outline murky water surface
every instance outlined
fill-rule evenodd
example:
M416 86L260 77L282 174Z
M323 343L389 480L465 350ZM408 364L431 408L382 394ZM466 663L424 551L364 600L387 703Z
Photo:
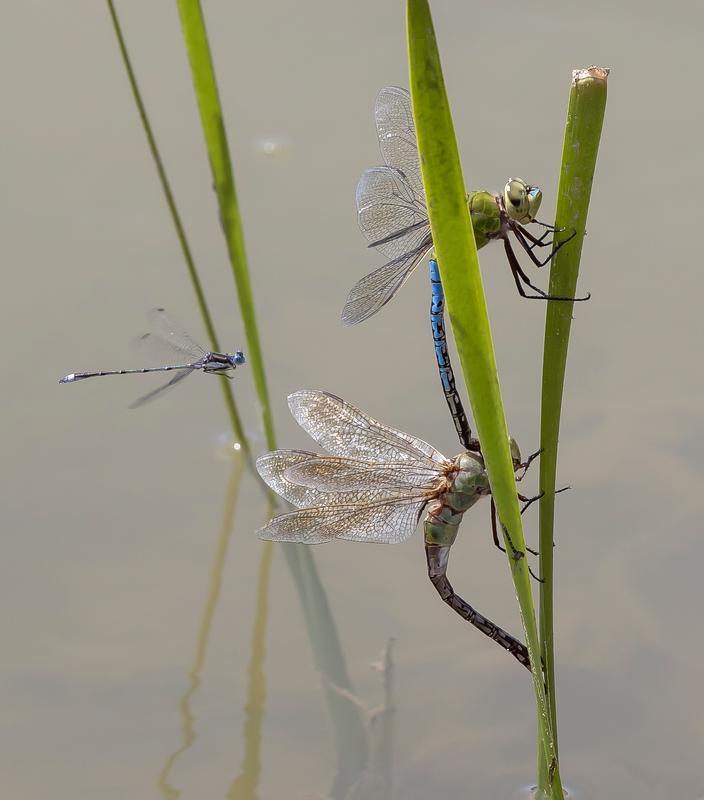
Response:
M162 304L202 335L189 283L128 88L104 5L84 1L71 7L49 2L14 4L8 22L2 163L4 386L2 425L2 768L4 796L29 799L227 797L510 798L534 780L534 709L528 677L507 655L456 618L439 601L427 579L420 534L393 549L340 543L304 552L265 547L253 534L268 514L256 485L228 456L226 415L215 379L199 374L159 403L129 411L150 378L135 375L59 387L57 378L74 370L133 366L129 339L143 329L145 309ZM694 66L704 15L698 3L434 3L436 24L469 187L499 188L513 174L543 186L545 219L551 220L571 69L594 63L612 68L610 93L579 285L594 297L575 309L559 465L560 481L574 487L558 503L556 617L562 773L575 798L697 798L704 792L701 683L702 645L701 518L704 383L701 368L703 270L697 244L702 130L699 77ZM371 115L375 93L385 84L407 85L403 7L369 0L350 3L206 3L235 166L280 445L312 447L287 413L285 395L301 387L325 388L453 456L458 450L439 390L426 317L430 293L422 270L381 314L356 330L338 324L350 285L380 262L357 230L353 188L362 169L380 161ZM121 3L125 31L221 336L231 350L244 344L174 5ZM481 252L509 425L527 453L536 447L544 306L518 299L498 244ZM487 505L467 517L450 568L459 592L514 633L521 629L505 561L492 546ZM235 383L242 416L258 451L264 450L250 371L241 369ZM333 685L320 668L347 673L352 689ZM329 606L329 619L311 587L316 574ZM529 515L526 531L535 543L537 514ZM345 662L329 648L334 629Z

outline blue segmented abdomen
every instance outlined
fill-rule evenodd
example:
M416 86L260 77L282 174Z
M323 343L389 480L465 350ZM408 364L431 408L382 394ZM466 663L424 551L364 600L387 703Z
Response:
M470 449L471 432L457 389L447 347L447 340L444 325L444 310L445 300L437 262L435 259L429 259L429 266L432 296L431 303L431 324L435 353L444 395L461 443L466 449Z

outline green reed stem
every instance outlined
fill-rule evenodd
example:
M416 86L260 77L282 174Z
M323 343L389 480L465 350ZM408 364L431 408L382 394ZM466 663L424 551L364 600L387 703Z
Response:
M177 0L186 47L217 197L221 221L238 296L240 309L247 340L247 357L253 373L267 446L275 448L275 435L250 279L245 250L244 238L223 114L201 6L199 0Z
M606 104L608 70L591 67L573 72L568 108L557 202L555 226L563 231L554 237L558 243L574 233L574 238L557 252L551 263L549 293L561 296L575 296L591 191ZM544 493L539 505L539 530L540 572L543 582L540 587L540 618L541 652L545 667L551 725L557 741L557 727L553 623L554 559L553 546L557 452L569 337L574 305L567 302L548 302L546 311L541 402L541 431L540 488ZM538 767L539 790L545 792L548 778L543 763L539 758ZM579 303L580 313L589 313L589 303Z
M539 655L539 639L526 558L515 558L508 542L507 530L516 549L526 553L506 421L500 391L490 327L473 230L466 204L466 193L428 0L407 0L407 13L410 81L423 181L432 233L452 328L499 518L503 529L508 559L518 600L529 653L538 714L540 747L545 768L550 771L554 798L563 798Z
M267 445L271 450L276 447L274 430L244 244L244 240L222 110L201 7L198 0L177 0L190 66L216 192L221 220L237 290L248 344L247 356L253 372ZM326 677L330 685L348 690L352 688L336 626L312 554L308 548L287 544L281 546L299 596L316 665ZM331 795L334 800L346 797L368 762L366 733L359 710L350 700L327 686L325 695L333 726L338 762L337 772Z
M113 0L106 0L123 62L134 99L167 204L173 222L202 318L204 323L211 349L218 352L222 352L195 263L156 140L131 62ZM248 462L252 462L251 452L231 388L228 381L220 379L222 393L234 433Z
M354 694L337 629L312 554L307 548L294 545L281 545L283 553L298 593L316 666L326 677L325 696L332 723L337 755L337 769L330 794L333 800L345 799L366 769L368 756L366 732L359 709L344 693ZM209 155L218 194L218 199L249 345L247 357L254 373L268 447L273 449L276 445L248 272L230 159L202 15L198 3L183 3L179 5ZM106 0L132 91L177 233L212 348L221 351L199 277L131 63L113 1ZM223 381L222 386L234 433L249 464L253 467L251 450L245 436L229 385ZM268 564L273 551L272 543L263 544L263 563ZM274 498L267 488L272 514Z

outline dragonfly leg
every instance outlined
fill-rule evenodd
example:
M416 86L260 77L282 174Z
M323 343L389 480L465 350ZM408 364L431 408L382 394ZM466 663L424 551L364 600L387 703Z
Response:
M495 502L494 502L493 495L490 499L491 503L491 517L492 533L493 541L496 547L502 552L506 552L505 548L501 545L498 536Z
M455 592L446 574L450 547L443 545L425 544L429 578L443 601L454 610L457 614L470 623L509 652L525 667L530 671L530 659L526 646L507 632L477 611Z
M529 456L526 461L520 464L519 467L522 471L520 475L515 478L517 482L521 481L525 476L531 464L544 450L544 448L540 448Z
M545 491L541 491L538 495L528 498L520 494L517 495L519 500L524 503L524 504L520 511L521 515L536 501L540 499L545 495ZM565 491L571 488L570 486L566 486L554 491L554 495ZM537 556L540 553L526 546L526 550ZM556 545L553 541L553 547Z
M521 267L518 261L511 245L507 237L503 236L505 250L514 279L518 291L521 296L527 299L532 299L561 301L572 302L589 300L591 296L590 292L584 297L568 297L549 295L531 283L528 277ZM522 284L524 284L537 293L537 295L531 295L527 294Z
M503 239L505 252L508 259L510 268L518 291L521 296L527 299L547 299L547 295L540 289L532 286L528 277L522 269L518 261L508 238L504 235ZM523 282L538 292L538 297L527 295L523 286Z
M516 223L511 228L522 247L526 252L533 263L539 268L543 267L552 260L559 250L576 236L576 230L573 229L572 233L565 239L556 246L554 246L549 256L542 261L537 257L533 251L535 246L549 246L535 238L523 227ZM528 240L533 241L533 246L528 244ZM550 245L554 244L551 240Z
M554 238L546 240L550 233L557 234L565 232L569 228L556 228L548 224L533 220L533 224L541 225L547 229L540 237L536 237L529 231L527 227L518 223L514 223L515 227L519 228L522 235L525 239L532 243L529 247L523 241L521 244L527 252L533 250L537 247L549 247L553 245ZM560 243L559 247L572 239L576 234L576 230L572 228L572 232L566 240ZM550 257L555 256L553 252Z
M536 501L540 499L546 494L544 490L538 494L534 496L529 498L519 493L517 495L518 499L525 504L521 510L521 515L532 504ZM570 486L566 486L554 491L554 494L558 494L570 489Z
M517 495L518 498L524 505L521 510L521 515L529 507L535 502L540 499L546 494L542 491L536 495L529 498L519 493Z
M493 497L491 497L491 520L493 540L495 545L503 552L506 552L505 548L499 543L496 509ZM502 529L510 546L514 560L519 560L525 556L525 553L515 547L510 536L507 529L502 524ZM528 569L531 576L540 583L545 582L534 574L529 564ZM539 498L535 497L528 502L521 511L521 514L533 502ZM536 551L526 547L527 550L534 555L540 555ZM519 494L518 497L523 501L528 499Z
M520 226L521 230L525 237L531 244L526 248L532 251L537 247L552 247L553 239L546 240L554 230L550 229L546 230L540 237L536 237L523 226ZM527 246L520 243L525 247Z
M528 498L519 493L517 496L520 501L524 504L520 510L521 515L536 501L545 495L544 491L533 497ZM539 551L534 550L526 545L526 550L535 556L539 556Z
M569 229L566 227L557 227L548 223L546 223L536 219L532 219L531 223L545 228L549 231L556 233L561 233Z

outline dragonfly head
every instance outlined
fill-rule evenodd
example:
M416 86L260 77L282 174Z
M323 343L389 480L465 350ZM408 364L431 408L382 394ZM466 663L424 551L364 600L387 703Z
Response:
M514 468L514 470L518 470L522 464L522 460L520 450L516 440L509 436L509 440L510 450Z
M509 218L520 224L528 224L536 219L542 199L542 193L539 187L529 185L519 178L511 178L504 187L503 198L505 210Z
M239 350L232 354L228 354L228 359L233 368L245 364L246 360L243 352Z

